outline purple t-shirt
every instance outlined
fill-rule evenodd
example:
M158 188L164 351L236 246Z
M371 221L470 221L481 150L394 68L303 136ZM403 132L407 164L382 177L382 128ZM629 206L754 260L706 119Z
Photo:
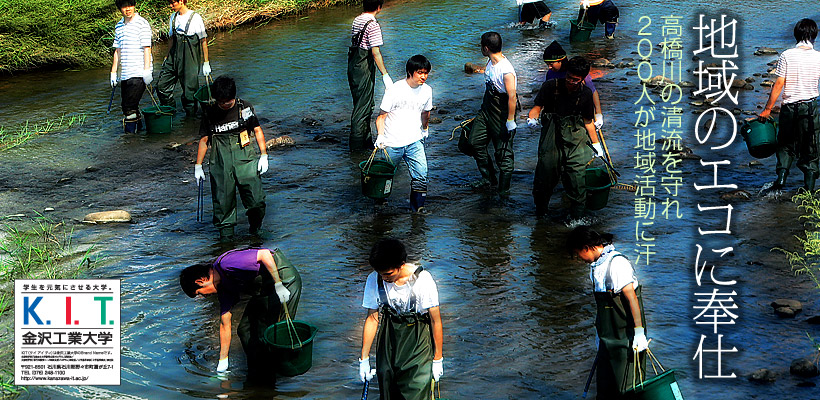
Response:
M251 285L260 272L261 263L257 261L259 248L252 248L243 250L232 250L222 254L214 263L213 267L220 277L220 281L217 289L217 293L220 304L220 315L230 311L233 306L239 301L240 294L244 288Z
M546 80L548 81L552 79L558 79L565 78L567 74L566 70L559 72L557 72L549 68L546 74ZM592 93L594 93L598 90L595 87L589 74L584 78L584 84L589 87Z

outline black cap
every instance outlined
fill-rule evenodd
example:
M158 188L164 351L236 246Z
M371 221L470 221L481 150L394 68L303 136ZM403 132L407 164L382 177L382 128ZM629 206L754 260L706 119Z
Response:
M566 53L562 46L556 41L554 41L544 50L543 57L545 62L555 62L560 61L566 58Z

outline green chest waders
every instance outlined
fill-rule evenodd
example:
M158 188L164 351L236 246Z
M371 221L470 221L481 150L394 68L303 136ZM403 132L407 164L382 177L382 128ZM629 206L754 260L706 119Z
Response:
M182 34L175 29L175 20L178 15L174 13L171 23L174 33L168 55L163 62L160 75L156 83L157 92L161 105L176 107L173 98L175 84L178 82L182 88L182 96L181 100L183 108L188 115L193 115L196 111L196 103L194 96L199 87L198 77L199 69L202 63L200 38L196 35L187 35L190 25L196 14L191 15Z
M378 342L376 365L380 391L380 400L424 400L429 398L432 378L432 363L434 352L431 324L429 313L416 313L416 297L411 288L411 293L407 309L412 311L399 312L390 306L382 280L379 276L378 283L380 310L381 315L378 333L379 343ZM420 266L415 273L416 277L423 270Z
M597 316L595 324L599 338L597 380L598 399L609 399L616 398L632 386L634 371L634 355L631 345L635 326L628 300L622 292L615 294L611 287L613 286L610 271L612 259L625 256L617 254L610 258L607 268L606 281L607 292L594 292L597 308ZM645 321L644 310L640 286L635 291L641 311L641 319ZM641 376L645 376L645 351L639 354Z
M237 334L245 352L248 364L249 377L260 378L275 380L274 365L276 350L262 340L266 328L284 319L284 310L274 289L275 282L264 266L260 264L260 272L249 289L251 297L246 306L237 329ZM277 270L284 286L290 291L291 296L287 303L289 312L292 318L296 315L302 287L301 277L295 267L278 248L272 251Z
M819 172L818 167L818 136L820 128L820 113L817 109L817 99L807 101L785 104L781 108L777 138L778 144L776 169L779 176L783 174L783 182L797 157L797 166L804 174L804 180L806 188L813 190Z
M541 133L538 148L538 159L535 171L533 187L533 196L536 208L536 215L544 215L547 210L551 195L560 180L564 177L564 185L571 200L577 195L578 188L572 186L576 181L568 178L564 166L568 155L572 156L575 154L567 154L565 138L572 138L585 131L582 119L577 116L566 116L562 117L554 113L545 113L541 113Z
M353 100L353 110L351 116L351 129L349 139L349 145L351 149L363 149L371 146L371 130L370 126L374 104L375 74L376 66L372 51L363 49L360 46L367 28L373 20L369 20L360 31L354 35L348 53L348 66L347 73L349 85Z
M474 158L482 178L494 185L498 184L498 192L508 192L514 167L513 136L507 138L506 122L508 111L508 94L497 91L490 82L486 82L486 88L482 103L481 109L473 122L468 142L475 152ZM499 176L496 180L496 172L489 155L488 146L492 142L495 151L494 156L499 172Z
M262 188L261 178L257 170L259 155L252 143L243 147L239 144L239 132L247 129L238 114L239 128L229 132L219 133L212 132L211 138L210 167L210 175L213 209L214 214L213 223L219 229L222 236L232 236L237 219L237 209L236 195L238 191L252 230L258 229L261 225L265 215L265 194ZM243 107L242 101L237 100L237 115ZM250 136L252 142L254 136Z

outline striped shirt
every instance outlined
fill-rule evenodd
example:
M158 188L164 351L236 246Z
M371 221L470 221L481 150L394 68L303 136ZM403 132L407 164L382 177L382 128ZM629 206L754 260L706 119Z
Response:
M800 42L797 47L784 51L779 58L775 72L776 76L785 78L785 83L782 95L782 104L788 104L812 99L818 96L818 83L820 80L820 52L814 50L811 44L806 42Z
M152 32L149 23L143 18L136 13L127 24L122 18L115 26L115 36L112 47L120 50L120 63L121 69L120 78L122 81L135 77L142 77L145 68L144 61L144 47L151 47Z
M374 15L369 13L363 13L354 19L351 30L351 35L354 36L361 31L364 26L368 21L372 20L373 22L368 25L361 42L360 47L365 50L369 50L373 47L378 47L383 45L383 40L380 25L376 21Z

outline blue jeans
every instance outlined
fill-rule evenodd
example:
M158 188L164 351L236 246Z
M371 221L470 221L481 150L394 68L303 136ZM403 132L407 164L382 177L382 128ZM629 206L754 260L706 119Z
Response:
M418 192L426 192L428 181L427 177L428 171L427 163L423 140L419 140L406 146L400 147L386 147L389 157L394 164L398 164L399 160L403 159L409 170L411 181L411 190Z

